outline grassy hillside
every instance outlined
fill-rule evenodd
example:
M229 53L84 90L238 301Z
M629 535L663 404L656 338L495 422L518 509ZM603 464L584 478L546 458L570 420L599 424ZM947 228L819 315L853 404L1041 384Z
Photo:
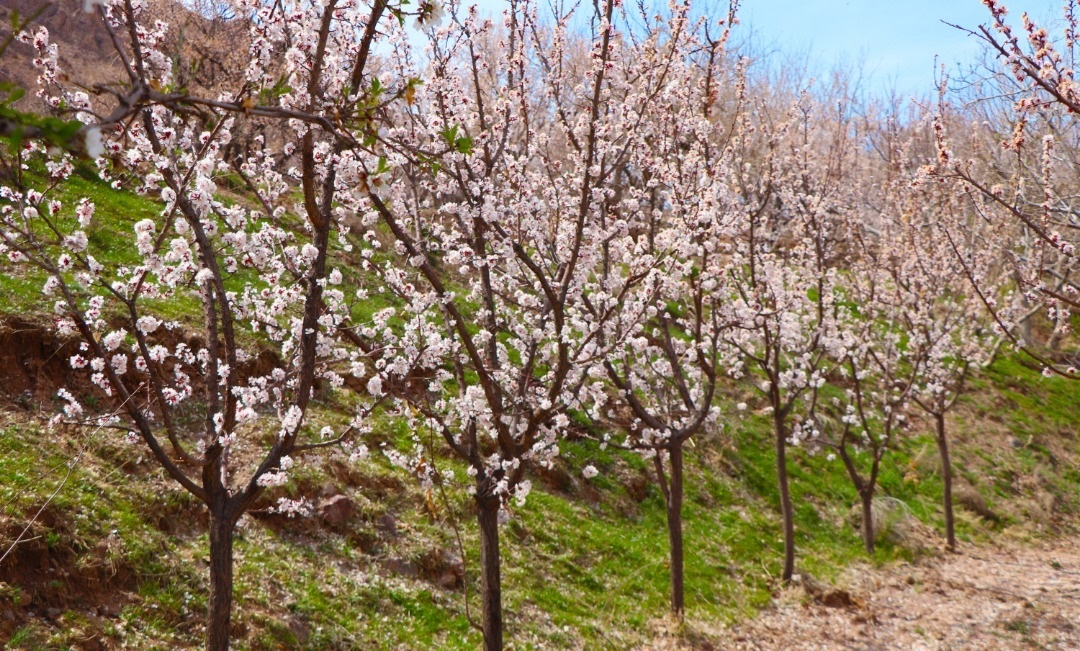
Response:
M206 589L206 541L197 504L170 485L137 445L126 444L113 432L40 429L29 413L8 412L0 441L0 479L5 547L44 504L26 539L0 567L0 628L10 648L185 648L198 646ZM412 477L377 454L355 465L333 457L316 459L281 490L346 501L352 509L346 516L294 519L258 512L243 519L237 551L237 649L474 649L480 640L468 621L464 598L475 595L476 540L468 498L460 482L446 481L446 490L423 490ZM666 541L662 500L645 463L632 455L598 451L589 443L566 443L559 468L536 478L539 487L504 530L506 608L510 638L518 649L623 649L636 647L661 634L667 594ZM1076 383L1044 379L1012 358L994 365L953 423L958 439L957 467L992 517L961 510L960 539L1051 534L1080 509L1077 424L1069 408L1080 396ZM699 443L692 452L686 518L689 638L709 639L723 623L750 615L771 600L781 553L767 424L755 416L731 423L730 433ZM855 496L838 462L799 451L792 464L800 548L799 571L829 581L847 564L862 561L861 542L846 517ZM887 461L882 494L901 500L915 517L901 543L881 545L875 563L938 551L940 485L930 436L916 432ZM378 435L391 445L404 443L408 436L388 423ZM601 476L585 481L580 467L599 456ZM461 580L457 531L463 540L465 577Z
M0 568L0 637L8 649L174 649L199 647L207 589L207 537L202 507L168 481L139 444L128 444L117 431L42 427L56 408L51 396L64 376L37 277L0 276L0 290L10 297L0 334L2 412L0 421L0 554L32 523ZM667 539L663 502L650 465L634 454L601 449L591 440L565 441L557 467L532 476L536 489L502 529L507 637L514 649L631 649L674 634L689 648L713 648L727 622L749 617L777 592L782 546L769 422L753 403L745 413L730 408L723 427L689 447L685 524L688 613L685 629L673 633L667 617ZM259 509L242 518L236 552L235 649L476 649L481 635L469 621L477 619L477 541L465 467L440 461L444 483L427 489L377 451L385 447L406 449L419 434L383 417L368 443L374 453L356 464L331 453L309 456L285 486L269 491ZM948 423L954 433L961 541L1052 535L1073 522L1080 507L1080 382L1044 378L1017 356L1004 356L977 378ZM795 449L790 458L801 576L827 582L866 557L848 514L857 497L840 463L822 451ZM884 464L880 494L896 500L903 518L870 562L881 564L939 552L941 482L930 422L916 422ZM69 191L71 197L91 193L98 205L100 242L121 241L134 222L160 211L150 200L112 191L92 178L80 178ZM324 395L309 427L344 419L353 397L345 389ZM291 520L266 509L285 494L311 497L317 514ZM180 303L168 307L182 323L194 306ZM601 470L592 480L581 475L588 463Z

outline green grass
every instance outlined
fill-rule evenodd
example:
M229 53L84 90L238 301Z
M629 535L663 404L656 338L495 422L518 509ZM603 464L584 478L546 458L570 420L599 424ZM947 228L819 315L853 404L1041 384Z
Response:
M134 224L146 218L161 224L164 205L156 198L113 189L110 184L100 179L90 164L78 163L71 177L46 195L46 199L59 199L63 205L57 224L66 233L76 229L75 209L82 198L87 198L95 204L95 214L87 231L88 241L87 252L107 269L106 276L117 269L138 264L140 257L134 246ZM41 289L48 274L26 265L14 265L6 261L0 262L0 292L9 297L0 308L0 315L38 315L43 319L52 312L56 297L42 296ZM168 297L157 299L141 299L140 314L152 314L165 321L176 321L187 327L197 327L202 322L201 303L196 291L189 287L179 287ZM257 274L249 268L241 268L234 274L228 274L225 279L226 291L240 291L246 284L257 283ZM32 169L25 177L30 187L44 191L49 187L43 169ZM239 335L245 345L266 345L262 335L252 335L241 328ZM108 316L127 316L120 306L107 305ZM74 273L64 279L73 284Z
M80 164L69 179L47 195L46 199L59 199L63 205L59 225L68 230L75 225L74 211L81 197L88 197L96 206L94 217L87 232L89 242L88 251L105 266L128 265L137 262L137 253L133 246L133 225L142 219L159 217L162 205L133 193L115 191L85 164ZM23 266L15 267L5 262L6 267L0 277L0 291L16 299L6 301L2 310L9 314L25 314L29 312L51 312L53 299L41 295L41 287L46 277L44 273ZM26 178L31 186L42 191L48 187L41 170L29 172Z
M421 578L397 575L386 568L389 558L417 562L442 550L458 554L454 524L463 536L472 618L478 616L477 540L467 475L459 462L439 461L457 479L448 483L447 502L377 454L351 468L331 459L300 465L283 493L317 495L326 487L349 495L357 505L357 517L345 531L330 531L313 521L245 516L236 544L238 649L475 649L481 640L466 616L463 590L447 590ZM501 530L507 637L520 649L625 649L643 643L668 609L667 537L665 511L649 462L634 454L583 441L563 442L559 468L548 489L539 475L532 478L537 488ZM164 479L142 456L142 448L121 443L114 432L99 433L50 506L51 525L35 524L34 533L51 548L64 551L73 569L103 562L130 572L129 599L118 617L94 625L105 635L145 649L197 647L206 591L206 535L197 523L200 506ZM688 447L685 516L687 619L706 628L747 617L768 604L777 589L782 547L769 420L750 414L729 424L730 433ZM994 492L1004 477L1043 476L1062 491L1062 510L1076 507L1074 460L1047 471L1047 454L1076 453L1076 440L1063 436L1071 422L1064 412L1078 389L1069 384L1023 376L1024 386L1010 387L1017 374L1035 372L1007 359L981 379L980 392L952 422L956 434L957 465L974 474L978 489L1000 509L1022 498L1013 491ZM797 571L828 581L838 580L847 566L866 561L858 534L846 520L856 496L839 461L792 447L790 466L798 545ZM26 424L7 428L0 437L0 492L8 523L23 520L61 482L66 462L86 442L71 431L46 433ZM901 500L928 527L940 532L940 476L931 462L936 450L930 432L917 425L883 461L879 493ZM977 413L985 396L1015 404L998 415L1004 420L1054 429L1034 436L1054 445L1004 446L1011 456L1003 463L1001 446L979 445ZM34 621L12 633L29 648L62 648L75 643L75 634L56 623ZM399 420L380 415L375 438L399 450L409 449L414 433ZM351 405L349 395L332 393L313 413L312 427L342 417L338 410ZM999 531L998 525L970 517L959 520L961 539L984 539ZM883 543L871 562L880 566L913 557L912 549ZM77 608L63 614L75 632L93 626ZM388 513L398 522L397 538L379 531L377 522ZM580 472L589 463L602 472L588 481ZM1034 403L1050 407L1041 417L1026 413ZM103 561L95 547L110 540Z
M463 464L438 456L448 479L446 499L385 460L379 446L408 452L418 436L403 420L381 412L373 418L372 458L354 465L325 454L297 466L290 484L273 492L241 523L236 543L236 649L476 649L481 637L468 618L478 618L478 549L474 509ZM144 448L123 443L115 432L46 431L25 420L0 429L0 497L6 537L61 488L31 532L41 553L55 555L75 578L106 568L122 578L110 590L123 595L121 612L92 619L77 602L63 601L61 617L20 622L6 648L73 648L88 630L139 649L197 648L206 601L207 536L199 524L202 506L180 490L149 462ZM556 472L531 476L535 490L501 530L507 638L518 649L625 649L644 644L668 609L667 527L664 505L648 459L582 439L563 442ZM1062 519L1080 510L1079 382L1043 377L1020 357L1004 356L979 377L950 419L956 470L1003 517L999 524L965 514L958 521L960 540L985 540L1007 529L1050 534L1055 528L1034 521L1033 489L1053 496ZM747 617L768 604L778 589L782 546L771 431L768 417L748 413L687 448L684 529L688 623L706 629ZM869 560L847 518L857 496L840 461L796 446L790 453L791 484L796 513L797 571L828 581L841 581L846 568L866 561L882 566L928 552L884 543ZM928 422L917 421L883 460L878 494L898 499L936 536L941 530L941 481ZM82 171L62 192L66 210L81 196L91 196L97 205L92 238L109 264L130 264L134 253L122 247L136 221L161 213L156 201L113 190ZM343 530L331 530L312 519L287 520L264 513L278 495L318 497L339 492L353 499L358 515ZM461 554L455 530L460 531L468 574L467 591L443 589L430 580L394 574L388 563L403 560L419 565L434 554ZM0 290L9 293L8 314L49 311L37 276L0 274ZM329 391L312 409L309 428L345 422L360 398L346 391ZM198 303L190 296L152 306L164 318L195 319ZM353 306L353 317L362 324L377 310L397 304L392 296L379 295ZM18 602L20 585L0 586L0 598ZM388 515L397 522L398 536L388 535L378 523ZM591 463L601 473L585 480L581 470ZM69 474L66 463L85 450ZM856 464L866 467L865 453L855 453ZM34 599L49 599L47 586Z

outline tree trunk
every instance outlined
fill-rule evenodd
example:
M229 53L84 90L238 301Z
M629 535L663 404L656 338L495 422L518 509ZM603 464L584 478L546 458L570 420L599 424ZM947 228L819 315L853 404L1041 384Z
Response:
M230 626L233 580L233 550L234 521L230 518L211 510L209 535L210 541L210 588L206 634L206 651L227 651L229 647Z
M774 426L778 484L780 495L782 520L785 550L782 580L790 583L794 573L795 544L794 535L793 508L790 493L788 473L786 461L786 437L783 424L783 416L774 408Z
M945 413L935 413L937 439L942 470L943 486L943 501L947 547L948 551L955 551L956 547L955 528L952 494L952 471L945 425Z
M683 483L683 453L681 441L673 445L670 450L671 478L667 505L667 519L669 534L671 591L671 606L673 614L681 621L684 615L684 563L682 521Z
M875 550L875 534L873 520L873 496L874 492L871 486L859 491L862 504L862 535L866 552L870 555L873 555Z
M1017 305L1022 315L1017 322L1017 335L1024 345L1030 346L1033 345L1033 333L1031 303L1027 298L1024 292L1017 292L1014 301ZM1023 282L1019 272L1013 272L1013 278L1019 286Z
M482 628L484 640L484 651L501 651L503 647L503 627L501 603L501 589L498 523L499 500L496 496L485 495L478 490L477 496L478 516L481 548L480 563L482 603Z

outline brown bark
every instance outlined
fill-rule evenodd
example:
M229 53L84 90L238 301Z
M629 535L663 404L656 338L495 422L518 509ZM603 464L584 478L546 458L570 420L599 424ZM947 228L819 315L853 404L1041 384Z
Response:
M947 547L949 551L954 551L956 547L955 526L952 495L952 471L945 425L945 413L935 413L936 430L940 459L942 467L943 489L943 503L945 519L945 528Z
M786 436L783 421L784 417L778 410L774 410L775 449L777 465L777 475L781 506L782 523L784 535L784 564L782 574L782 581L790 582L794 574L795 543L794 534L793 508L790 492L788 472L786 461Z
M847 448L847 432L838 447L838 451L854 487L860 497L861 511L862 515L860 531L864 542L864 547L868 554L873 554L875 547L875 533L873 525L873 512L872 507L876 484L879 458L875 450L875 460L868 480L864 480L859 473Z
M875 550L875 534L873 522L873 496L874 492L871 486L859 491L862 505L862 534L865 550L869 555L873 555Z
M671 608L673 613L680 621L684 617L684 561L682 519L683 487L683 452L681 442L673 444L670 451L671 478L667 499L667 519L669 534L671 597Z
M210 592L209 596L206 635L206 651L227 651L229 647L229 636L232 599L233 575L233 554L232 549L234 530L234 523L232 519L212 509L210 521Z
M501 587L498 521L499 501L497 497L483 494L478 491L477 500L481 549L480 562L482 605L482 628L484 640L484 651L501 651L503 647L503 627L501 601Z

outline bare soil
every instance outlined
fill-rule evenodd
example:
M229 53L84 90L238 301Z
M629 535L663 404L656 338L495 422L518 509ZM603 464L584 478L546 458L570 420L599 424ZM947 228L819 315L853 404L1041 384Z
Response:
M79 610L97 631L104 627L106 618L114 618L119 615L124 604L132 600L136 589L134 573L125 563L116 561L109 548L118 542L111 538L103 540L94 548L81 554L67 547L50 547L41 536L34 536L18 544L0 567L0 590L7 597L0 606L0 642L7 640L16 629L34 620L48 622L54 626L63 626L62 615L67 610ZM46 510L39 522L47 530L63 529L67 524L54 511ZM4 543L15 540L19 529L17 524L7 523L0 535ZM100 649L102 643L96 634L83 642L82 649Z
M1080 650L1080 538L1073 537L1025 546L962 546L959 553L941 555L885 569L855 568L846 573L836 589L792 587L779 594L774 607L726 632L714 648L733 651L754 650L950 651L973 650Z

